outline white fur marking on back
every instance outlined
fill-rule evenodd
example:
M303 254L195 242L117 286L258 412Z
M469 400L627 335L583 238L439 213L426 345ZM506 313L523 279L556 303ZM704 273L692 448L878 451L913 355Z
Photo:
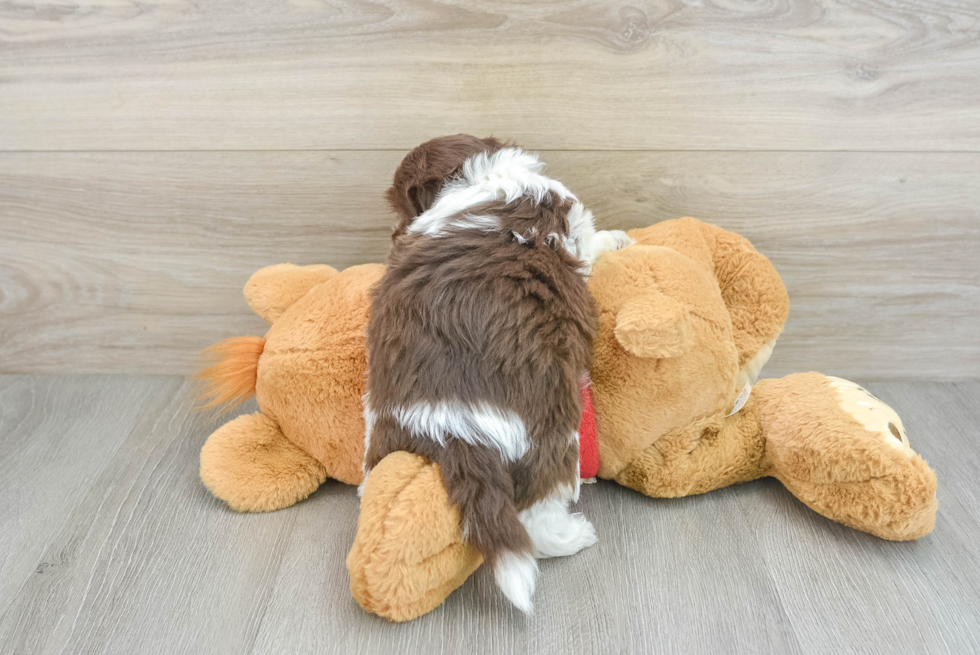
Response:
M552 191L562 199L575 197L568 189L558 181L541 174L544 164L537 156L517 148L505 148L491 154L484 152L470 157L464 164L461 177L445 185L430 208L418 216L408 228L408 233L421 233L431 236L438 236L445 230L449 218L479 204L495 200L510 202L522 197L529 197L539 204ZM457 220L450 225L461 227L461 221Z
M370 445L373 428L378 416L372 409L370 401L370 392L365 392L362 398L363 410L363 416L365 424L364 447L364 460L362 460L362 471L366 471L366 456Z
M366 459L371 440L371 436L377 417L370 404L370 393L366 391L362 398L363 408L363 415L365 424L364 445L364 453L362 459L362 467L363 479L359 486L357 491L358 497L362 496L370 471L366 464Z
M533 597L538 569L537 564L533 557L527 554L519 554L511 552L506 552L499 556L494 567L494 573L496 584L512 604L526 614L531 614L533 610Z
M498 450L506 461L516 461L526 453L530 446L525 426L519 416L512 411L495 407L487 403L478 403L472 406L459 401L442 401L435 403L418 402L405 407L392 408L391 413L401 426L416 436L428 437L445 447L448 438L458 438L469 444L489 447Z
M500 231L500 223L498 217L490 215L479 215L463 214L462 218L448 223L448 227L478 229L487 232Z

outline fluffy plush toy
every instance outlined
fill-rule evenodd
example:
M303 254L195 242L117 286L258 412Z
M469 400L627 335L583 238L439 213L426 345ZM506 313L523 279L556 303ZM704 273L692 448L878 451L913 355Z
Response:
M805 504L828 518L889 540L911 540L931 532L937 507L935 474L912 449L897 413L855 383L811 372L755 382L789 313L787 293L771 263L740 236L687 217L631 232L638 244L603 256L594 267L588 286L602 314L591 373L600 475L653 497L680 497L766 476L776 477ZM235 402L255 393L262 411L235 419L214 432L201 451L201 478L214 494L239 511L266 511L285 507L306 497L329 476L352 484L360 482L363 435L361 404L366 366L364 343L369 288L383 273L381 265L356 266L339 273L327 266L262 268L245 286L249 305L272 324L266 336L231 339L212 347L219 363L203 372L213 402ZM435 608L480 565L480 555L463 541L457 511L450 505L437 466L409 453L393 453L374 469L364 486L357 536L348 560L353 595L365 609L397 621L412 619Z

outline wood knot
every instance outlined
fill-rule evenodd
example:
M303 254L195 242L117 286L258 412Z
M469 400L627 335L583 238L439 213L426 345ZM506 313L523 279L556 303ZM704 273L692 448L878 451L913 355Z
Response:
M651 36L647 14L642 9L632 6L619 7L618 15L620 24L616 32L616 43L625 49L632 50L638 49L646 45Z

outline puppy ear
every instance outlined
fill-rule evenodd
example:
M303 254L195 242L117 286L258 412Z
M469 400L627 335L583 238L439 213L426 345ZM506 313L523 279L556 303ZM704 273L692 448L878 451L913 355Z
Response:
M399 218L393 237L403 234L414 218L430 207L446 182L460 173L463 165L468 158L482 152L495 152L505 145L493 137L481 139L464 133L433 139L415 148L403 160L394 174L393 183L385 195L390 205Z
M680 356L690 351L695 346L695 336L694 331L688 319L688 312L680 303L656 291L651 291L629 301L620 310L617 315L614 333L621 346L635 356L647 358L667 358Z

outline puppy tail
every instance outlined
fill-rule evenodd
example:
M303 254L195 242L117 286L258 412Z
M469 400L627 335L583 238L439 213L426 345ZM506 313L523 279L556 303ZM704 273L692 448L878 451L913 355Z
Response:
M490 449L464 444L457 440L450 440L448 457L441 463L443 480L453 503L459 506L462 518L464 538L482 554L487 565L493 569L497 586L514 606L526 614L533 613L533 597L538 569L529 535L521 522L515 505L513 483L498 454Z
M518 553L507 551L498 556L493 568L496 584L512 604L524 613L529 615L533 613L533 597L538 569L536 561L530 553Z

